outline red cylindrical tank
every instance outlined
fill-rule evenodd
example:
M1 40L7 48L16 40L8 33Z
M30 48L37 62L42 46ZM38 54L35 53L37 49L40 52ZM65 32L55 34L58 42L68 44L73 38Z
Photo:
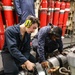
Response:
M4 10L4 14L6 23L6 27L14 25L14 18L13 11L13 7L11 6L3 6Z
M58 26L62 28L64 16L65 8L65 2L61 2L60 8L59 19Z
M4 43L4 28L2 16L1 11L0 12L0 50L2 50Z
M3 4L4 14L6 25L6 27L14 25L14 18L13 11L13 7L12 0L2 0Z
M49 22L49 14L50 16L49 10L49 6L50 0L48 0L48 7L47 18L47 25Z
M19 23L18 16L14 8L13 12L14 18L14 23L17 24Z
M47 23L52 23L53 19L54 7L54 2L55 1L51 0L49 3L48 15L47 19Z
M64 16L63 26L65 26L68 19L68 15L70 10L70 4L71 3L67 2L65 7L65 11Z
M48 0L48 7L47 18L47 25L50 21L50 17L51 9L50 8L52 7L50 7L52 0Z
M2 0L3 5L7 6L11 6L12 4L12 0Z
M48 8L47 7L48 5L47 0L42 0L41 4L40 13L39 18L40 16L40 27L46 26L47 22L46 23L47 17L47 12Z
M64 37L66 29L66 24L68 19L68 15L70 10L70 2L66 2L65 10L63 23L63 32L62 34Z
M55 2L55 5L54 14L53 18L54 16L53 21L53 25L56 25L57 27L58 23L59 16L60 8L60 4L62 4L58 1Z

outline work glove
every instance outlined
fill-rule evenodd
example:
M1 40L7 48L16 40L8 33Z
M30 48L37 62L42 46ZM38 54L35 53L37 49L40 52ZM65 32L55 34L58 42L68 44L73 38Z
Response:
M41 64L43 68L48 68L49 66L49 62L47 61L43 61Z

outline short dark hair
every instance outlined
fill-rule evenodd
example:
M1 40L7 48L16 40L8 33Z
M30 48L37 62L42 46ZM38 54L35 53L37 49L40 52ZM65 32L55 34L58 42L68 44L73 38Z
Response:
M34 16L30 15L25 19L27 20L31 20L32 24L33 24L37 23L39 28L40 25L40 23L39 19Z

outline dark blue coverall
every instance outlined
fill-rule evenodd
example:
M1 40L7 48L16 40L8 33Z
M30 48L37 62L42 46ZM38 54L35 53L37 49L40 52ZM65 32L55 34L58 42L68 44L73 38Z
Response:
M19 17L20 24L24 23L24 22L28 15L32 15L35 16L35 11L34 4L34 0L14 0L14 5L17 13Z
M30 54L30 34L26 33L25 32L25 37L23 43L23 45L22 43L22 35L20 33L20 25L18 24L19 25L12 26L7 28L5 32L5 42L2 52L2 58L3 62L4 72L8 74L7 75L9 74L7 73L15 73L13 75L17 74L19 72L19 68L25 61L29 60L34 63L36 62L34 57ZM20 50L19 48L21 45L21 43L22 45L22 46Z
M45 53L51 53L56 49L58 49L60 53L61 51L62 53L63 48L63 44L60 36L60 39L58 39L55 41L51 40L51 37L49 31L50 33L50 26L48 25L49 26L42 27L39 31L37 35L33 40L32 43L33 48L35 48L36 49L37 47L37 51L40 58L40 62L43 61L45 61L46 60L45 55Z

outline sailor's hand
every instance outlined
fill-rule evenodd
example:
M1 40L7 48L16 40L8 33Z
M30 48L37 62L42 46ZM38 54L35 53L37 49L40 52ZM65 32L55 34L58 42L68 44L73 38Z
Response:
M34 70L35 64L31 62L28 60L23 64L26 66L27 70L32 71Z
M47 61L45 61L41 63L42 67L44 68L48 68L49 66L49 62Z
M59 68L59 66L55 66L57 67L50 68L48 71L48 73L52 73L58 70Z

